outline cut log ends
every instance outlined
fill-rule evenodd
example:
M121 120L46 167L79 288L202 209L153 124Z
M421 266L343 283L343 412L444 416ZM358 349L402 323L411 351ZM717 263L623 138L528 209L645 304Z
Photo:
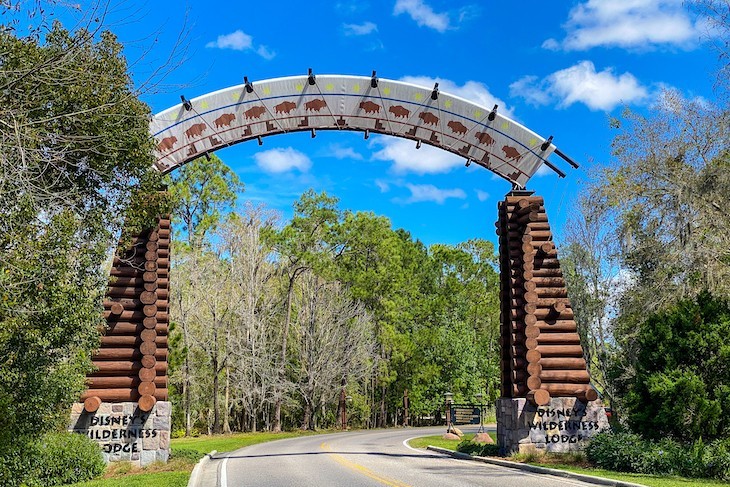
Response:
M532 349L527 351L526 356L528 363L539 363L541 358L542 357L541 352L536 349Z
M143 273L142 278L144 282L156 282L158 279L157 273L154 271L148 271Z
M528 291L523 296L524 301L527 303L534 304L538 302L539 297L537 293L536 292Z
M152 396L154 395L156 391L156 387L154 383L155 382L144 382L140 383L137 389L141 397L142 396L148 395Z
M139 409L144 412L150 412L156 404L156 398L152 395L143 395L139 398L138 403Z
M537 390L541 388L542 382L539 376L533 376L535 375L528 377L527 381L527 385L530 390Z
M154 355L144 355L141 359L141 363L142 367L146 368L153 369L156 367L157 361Z
M154 368L144 368L144 367L139 370L138 375L139 379L143 382L153 382L156 376L156 372Z
M523 288L526 290L524 291L533 292L537 289L537 285L536 282L532 281L528 281L524 283Z
M526 325L524 332L525 335L527 339L533 339L538 338L541 332L540 328L534 325Z
M541 365L538 363L529 363L527 366L527 371L529 375L531 375L540 376L543 370Z
M143 313L146 318L152 317L156 316L156 315L158 311L158 307L154 304L147 304L143 306Z
M539 246L539 252L546 254L550 253L553 249L554 247L553 243L548 241L544 243Z
M102 400L97 396L93 396L87 398L84 402L84 408L86 412L92 413L97 411L102 402Z
M538 389L529 391L526 396L529 401L533 404L537 406L544 406L550 404L551 396L549 392L543 389Z
M124 306L119 302L112 302L110 308L110 313L113 315L121 315L124 310Z
M155 330L146 328L141 331L140 336L143 342L146 342L150 341L154 342L157 336L157 334Z
M145 356L154 356L157 350L157 346L156 346L155 342L150 342L146 341L141 344L140 348L140 352Z
M596 390L592 388L586 390L584 395L585 395L584 399L589 402L590 402L594 401L598 399L598 394Z

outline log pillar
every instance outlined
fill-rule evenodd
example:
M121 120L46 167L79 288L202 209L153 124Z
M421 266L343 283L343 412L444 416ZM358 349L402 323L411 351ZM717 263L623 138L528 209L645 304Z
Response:
M162 215L155 227L131 236L131 244L117 250L110 273L110 278L104 303L104 315L107 325L100 349L95 352L92 358L95 369L87 378L87 389L78 402L73 405L69 430L86 435L99 443L107 461L130 461L143 467L156 461L167 461L170 452L171 406L168 400L167 362L168 350L170 243L171 228L169 215Z
M502 395L497 407L498 443L504 453L526 450L528 446L549 451L568 451L581 449L596 427L605 428L608 424L596 391L591 384L565 282L542 198L529 191L512 191L498 205L497 233L499 237L501 314L500 321ZM579 416L593 418L591 423L574 419L572 423L565 423L567 410L581 412ZM559 413L562 417L554 422L533 421L534 417Z

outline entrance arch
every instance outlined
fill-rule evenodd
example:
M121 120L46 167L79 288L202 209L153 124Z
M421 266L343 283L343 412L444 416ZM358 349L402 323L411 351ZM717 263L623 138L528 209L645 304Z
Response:
M426 87L371 76L317 75L308 75L272 79L235 86L187 100L152 117L150 131L155 140L155 168L164 175L194 159L224 147L277 134L302 131L343 130L382 134L405 138L457 154L510 182L513 188L498 206L500 278L500 347L502 395L497 409L499 446L505 451L516 451L528 444L555 452L573 448L608 425L601 405L587 405L598 397L591 383L543 200L524 188L543 163L561 176L565 175L547 159L554 152L574 167L578 167L552 144L552 136L546 139L499 112L497 105L490 108L438 90L438 85ZM157 226L132 237L132 248L124 249L114 261L105 304L108 331L94 360L97 370L89 376L89 387L75 408L70 429L89 432L89 416L106 404L109 411L125 411L128 406L144 412L142 416L131 416L146 424L150 413L167 429L163 436L169 438L170 414L167 390L167 345L169 293L169 242L171 233L169 216L163 216ZM149 442L148 458L167 459L169 443L147 441L139 444L140 451ZM564 421L539 419L550 412L566 417ZM137 434L125 437L135 445L143 438Z
M372 77L338 75L310 75L295 76L245 83L188 100L182 97L182 103L154 116L150 124L150 130L156 142L155 167L164 174L200 156L224 147L250 140L262 141L265 136L299 131L346 130L381 134L412 139L418 144L428 144L461 156L493 172L522 189L543 163L557 170L547 159L556 150L551 137L546 139L499 112L498 105L490 108L439 90L438 85L430 88L397 81Z

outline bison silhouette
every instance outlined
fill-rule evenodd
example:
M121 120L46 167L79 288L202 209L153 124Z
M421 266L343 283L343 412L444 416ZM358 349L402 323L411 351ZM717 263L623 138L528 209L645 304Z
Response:
M439 121L438 117L436 117L433 113L427 112L421 112L423 113L419 113L419 118L423 120L425 124L432 125L437 125Z
M492 146L495 142L495 141L488 133L484 132L478 132L474 135L478 140L480 144L485 144L488 146Z
M410 114L410 111L402 106L398 105L394 106L391 106L388 111L393 114L397 118L408 118Z
M466 134L468 128L461 123L457 121L449 121L447 125L452 131L453 133L457 133L462 135Z
M203 122L198 124L193 125L185 131L185 135L189 138L192 138L201 136L202 132L206 130L206 126Z
M365 110L366 114L373 113L379 113L381 108L380 105L377 104L371 101L360 102L359 108Z
M232 121L235 119L235 115L232 113L226 113L221 115L221 116L214 120L215 127L218 128L223 127L230 126Z
M160 141L157 147L159 151L166 151L171 150L178 139L174 136L170 136L170 137L165 138Z
M308 112L309 110L318 112L323 108L327 106L326 102L322 99L315 99L305 103L305 108Z
M521 155L516 148L509 146L506 145L502 147L502 151L503 151L506 157L506 158L518 161L520 160L522 156Z
M256 119L260 118L262 114L267 110L264 106L253 106L253 107L245 111L244 114L247 119Z
M289 101L285 101L275 106L275 113L277 114L284 113L282 114L287 114L289 113L296 108L296 103Z

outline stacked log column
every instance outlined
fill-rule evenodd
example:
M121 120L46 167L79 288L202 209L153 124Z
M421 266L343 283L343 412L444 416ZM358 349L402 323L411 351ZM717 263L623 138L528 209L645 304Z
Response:
M574 397L584 401L594 401L598 395L591 386L575 321L542 198L526 194L507 195L506 200L499 203L499 219L497 224L500 246L501 292L501 350L502 396L508 398L526 398L533 404L540 406L549 404L552 397Z
M157 228L132 236L131 247L124 252L115 256L104 306L107 330L101 341L101 348L94 354L93 363L96 369L88 378L89 389L82 395L85 411L95 412L102 402L122 402L137 401L141 411L150 412L158 400L167 400L167 344L169 293L169 260L170 226L169 216L160 217Z

